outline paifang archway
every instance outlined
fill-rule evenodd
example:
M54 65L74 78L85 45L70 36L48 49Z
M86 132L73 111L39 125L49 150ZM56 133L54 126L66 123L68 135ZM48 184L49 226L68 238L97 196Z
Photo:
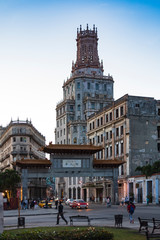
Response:
M41 148L40 150L50 154L50 160L52 164L50 170L50 176L57 177L106 177L112 180L113 184L113 202L117 204L118 198L118 167L125 162L117 159L111 160L101 160L94 158L95 154L96 153L103 150L103 146L85 145L68 145L54 144L50 143L49 145Z

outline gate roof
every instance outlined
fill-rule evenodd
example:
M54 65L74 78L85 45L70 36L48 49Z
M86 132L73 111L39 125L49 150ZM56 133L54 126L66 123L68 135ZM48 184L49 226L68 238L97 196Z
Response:
M50 144L44 147L40 147L42 148L40 150L47 153L58 153L62 154L66 153L71 154L93 154L95 153L103 150L103 148L102 146L86 145L80 145L64 144L56 144L48 143Z

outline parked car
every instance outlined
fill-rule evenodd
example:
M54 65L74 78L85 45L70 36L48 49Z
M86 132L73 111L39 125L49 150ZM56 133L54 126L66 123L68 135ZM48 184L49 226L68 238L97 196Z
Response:
M42 208L46 208L46 200L43 200L39 202L38 206ZM48 202L48 208L52 208L52 203L50 202Z
M88 209L89 204L82 199L78 199L74 200L71 207L74 208L81 209L79 208L84 208Z
M71 206L72 202L73 204L74 199L70 198L72 199L67 199L65 203L67 205Z

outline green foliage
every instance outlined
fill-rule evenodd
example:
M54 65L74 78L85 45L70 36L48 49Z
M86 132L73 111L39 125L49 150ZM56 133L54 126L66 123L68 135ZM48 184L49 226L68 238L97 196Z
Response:
M139 165L135 170L135 171L139 171L147 177L145 178L147 178L153 174L156 173L160 172L160 161L157 161L153 163L153 165L148 164L148 165L140 167Z
M47 240L62 240L60 239L67 240L113 240L113 234L108 232L105 228L100 228L88 227L90 228L82 229L84 230L77 228L72 230L72 229L65 231L60 231L36 230L28 230L24 232L14 233L11 234L8 232L3 233L0 237L0 240L17 240L21 239L26 240L42 240L40 239Z
M3 192L6 190L8 190L9 194L9 197L14 197L16 192L16 189L21 180L21 178L18 172L13 169L8 169L4 171L5 172L0 173L0 191Z

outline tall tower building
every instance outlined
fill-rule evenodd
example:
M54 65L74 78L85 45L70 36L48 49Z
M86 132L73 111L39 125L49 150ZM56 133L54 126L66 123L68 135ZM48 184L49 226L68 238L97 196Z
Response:
M72 69L70 78L65 81L63 85L63 100L57 104L56 109L56 119L57 123L55 131L55 144L87 144L87 139L86 135L87 127L87 119L90 115L95 113L101 109L112 104L113 100L113 86L114 82L112 76L108 75L109 76L103 76L103 61L99 62L98 49L98 39L97 28L89 29L87 24L86 30L82 30L81 25L77 32L77 58L75 62L72 62ZM68 196L67 191L68 187L64 179L60 179L57 183L58 193L62 197L66 195Z
M93 30L89 30L88 26L87 24L87 29L83 31L81 25L79 30L77 28L77 57L76 61L72 63L71 77L64 82L63 87L63 100L57 104L56 109L56 115L57 125L55 131L55 143L60 144L82 144L87 143L86 136L86 121L88 117L104 107L112 103L113 99L113 79L111 75L105 76L103 74L103 63L99 61L98 50L98 42L97 29L93 25Z

